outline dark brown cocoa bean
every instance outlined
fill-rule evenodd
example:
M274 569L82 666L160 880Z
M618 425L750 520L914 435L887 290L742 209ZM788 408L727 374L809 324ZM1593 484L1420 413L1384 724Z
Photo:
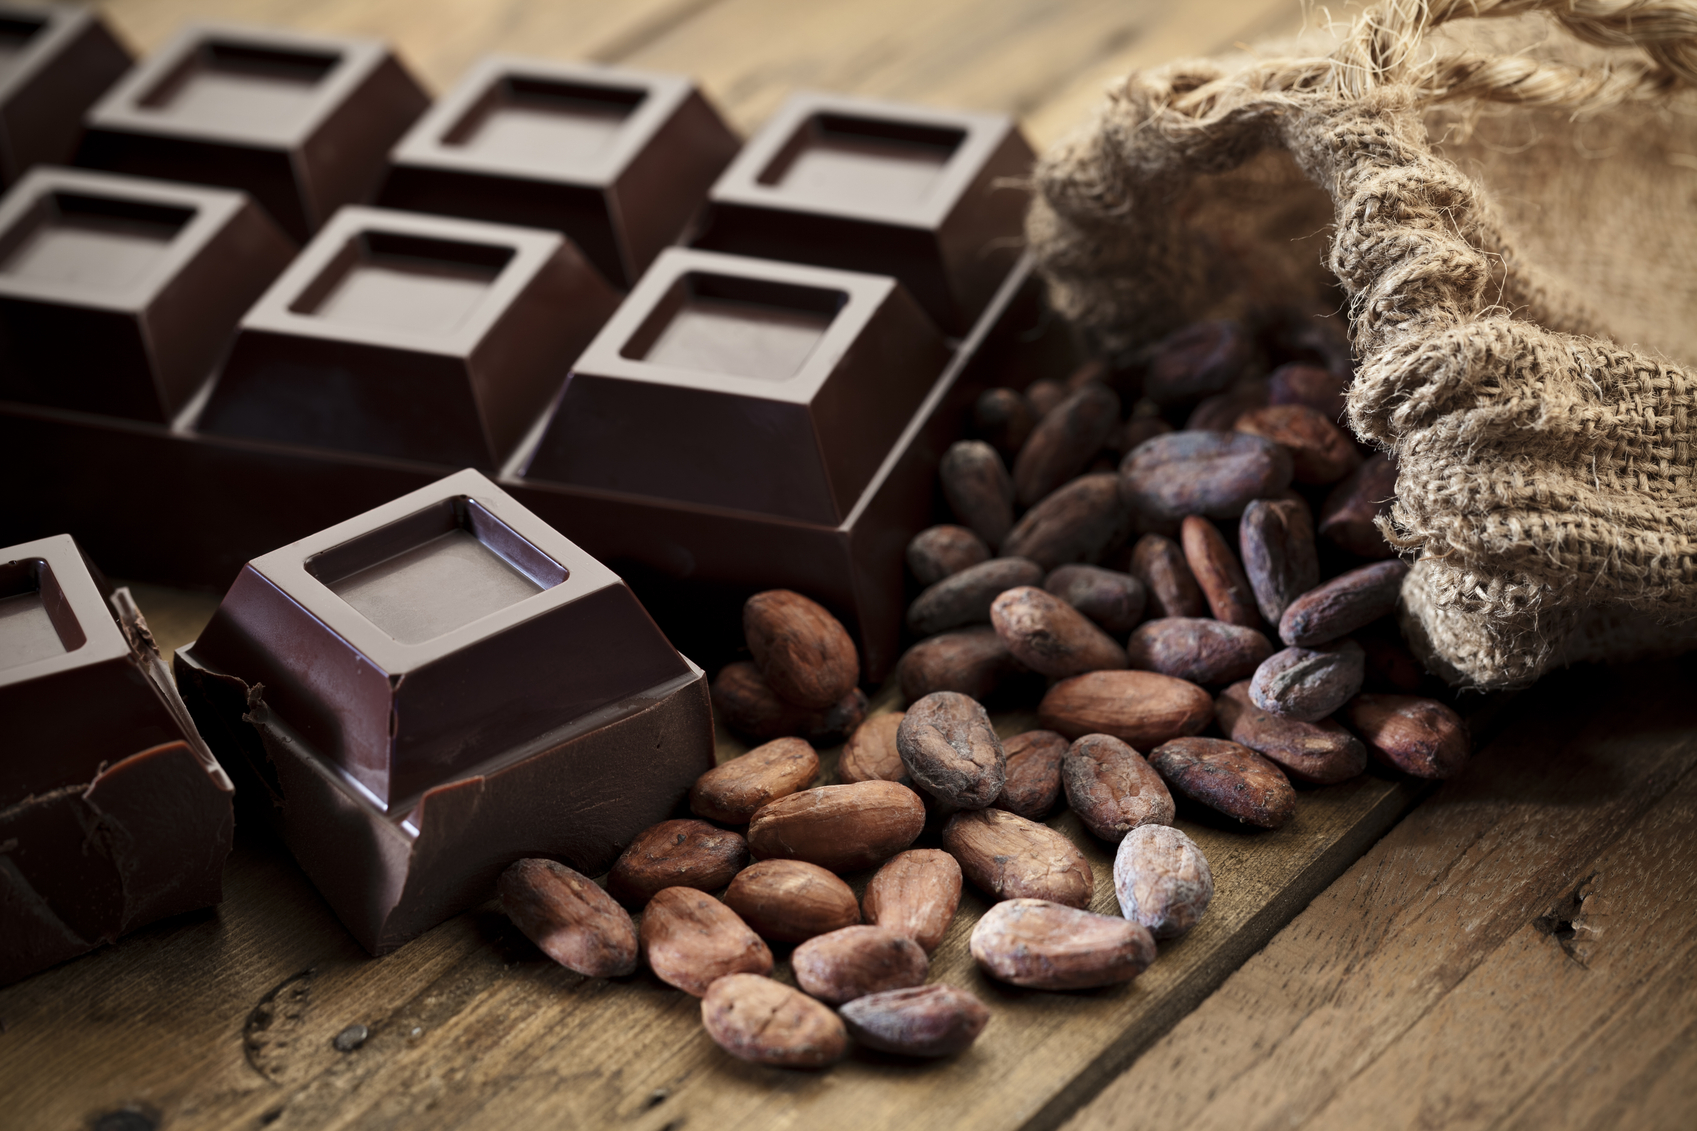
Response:
M1175 522L1187 515L1198 514L1214 518L1236 518L1252 499L1275 496L1289 486L1293 474L1290 452L1274 442L1242 432L1183 432L1154 437L1127 455L1119 470L1125 502L1143 522Z
M669 887L656 892L645 909L639 935L642 956L659 979L694 996L701 997L716 980L732 974L770 974L774 964L770 949L735 913L713 896L689 887Z
M1003 557L989 560L948 577L922 591L911 604L907 613L907 625L917 635L923 637L974 624L989 623L992 602L1002 593L1014 588L1039 584L1045 571L1034 562L1019 557Z
M1299 483L1318 485L1335 483L1351 473L1363 460L1351 439L1334 423L1317 410L1302 404L1269 405L1248 412L1238 418L1234 426L1236 431L1262 436L1283 446L1291 453L1294 479Z
M902 763L896 743L896 735L904 715L901 711L874 716L862 723L845 742L838 763L838 778L844 785L873 780L886 780L909 784L905 767Z
M556 861L535 858L519 860L504 871L497 884L502 907L516 927L552 959L575 972L595 977L616 977L632 973L636 968L638 944L636 930L630 915L590 879Z
M812 711L786 702L773 693L752 662L738 661L725 666L712 683L712 699L716 716L733 732L757 742L762 742L785 736L800 736L819 746L833 745L860 724L868 707L867 697L857 686L826 711Z
M1063 678L1089 671L1125 668L1125 651L1099 627L1061 599L1031 585L1005 591L994 600L991 611L992 624L1015 659L1029 669L1054 678Z
M1356 697L1348 706L1345 716L1376 758L1393 768L1417 777L1441 779L1453 776L1464 767L1471 753L1471 742L1466 723L1451 709L1435 700L1413 696L1378 694L1364 694Z
M991 558L990 550L976 534L962 526L943 524L924 529L910 541L906 550L906 560L910 570L922 585L928 586Z
M1021 506L1030 507L1081 472L1102 446L1119 422L1120 408L1117 396L1106 385L1090 382L1071 394L1037 423L1013 464L1012 473L1016 499Z
M793 793L812 784L819 772L819 759L812 745L800 738L786 737L771 741L717 766L698 778L690 793L690 808L700 817L729 824L746 824L758 809L773 799Z
M755 932L769 941L795 943L860 922L860 909L852 889L841 879L822 867L799 860L774 859L755 862L737 874L724 894L724 902Z
M1147 364L1143 390L1146 397L1161 406L1188 403L1225 390L1240 378L1254 356L1254 340L1240 323L1227 321L1212 321L1192 324L1168 336L1153 348Z
M790 590L770 590L752 595L744 605L743 622L745 637L754 663L770 689L785 701L814 710L828 710L852 690L859 680L859 659L852 640L840 622L818 603Z
M975 402L972 420L972 435L988 443L1002 455L1005 461L1012 461L1030 434L1036 422L1036 415L1025 397L1017 391L1009 388L993 388L982 393Z
M1185 431L1232 431L1235 423L1243 414L1266 406L1269 402L1269 382L1264 378L1246 378L1238 381L1230 389L1203 399L1185 420Z
M1039 421L1067 398L1068 391L1064 383L1051 379L1036 380L1024 390L1027 403L1031 406L1035 419Z
M992 550L1001 545L1013 523L1014 492L1012 482L1000 455L988 444L981 441L958 441L946 451L940 463L939 478L944 497L959 522L979 535Z
M1113 866L1116 894L1124 918L1146 927L1156 939L1175 938L1189 931L1205 913L1215 891L1210 867L1201 851L1182 831L1168 826L1148 825L1132 830L1121 843Z
M1119 478L1108 472L1081 476L1049 495L1025 514L1007 535L1002 551L1008 556L1028 558L1047 570L1075 562L1094 562L1129 534L1132 516L1122 497Z
M786 1068L820 1068L836 1062L846 1054L848 1043L845 1025L829 1007L771 978L748 974L733 974L718 980L708 989L702 1003L702 1022L710 1037L730 1055L753 1063Z
M1408 566L1399 559L1361 567L1339 575L1302 595L1287 608L1279 624L1279 637L1289 645L1316 646L1340 638L1394 611Z
M1289 363L1274 370L1269 376L1269 405L1305 405L1321 413L1328 421L1337 422L1343 418L1348 379L1321 366L1305 363Z
M1362 742L1336 721L1326 718L1312 723L1291 719L1262 710L1249 699L1250 680L1245 679L1225 689L1216 701L1216 722L1229 739L1258 752L1278 764L1293 779L1316 785L1331 785L1360 775L1366 769L1367 751Z
M1271 644L1260 631L1206 618L1164 618L1146 622L1132 633L1126 646L1131 668L1153 671L1201 685L1225 684L1248 678L1273 651Z
M854 784L816 787L774 801L756 813L748 828L749 851L757 859L800 859L840 873L876 865L910 846L924 827L925 807L916 792L896 782L868 781Z
M936 692L911 704L898 730L897 744L910 778L928 794L966 810L987 807L1000 793L1005 782L1006 754L983 707L977 701L956 692Z
M1425 669L1418 659L1395 632L1382 632L1371 630L1355 635L1365 652L1365 668L1364 691L1412 694L1419 690L1426 677Z
M1071 744L1064 736L1048 730L1027 731L1003 741L1007 764L1004 789L993 805L1033 821L1043 821L1053 809L1062 791L1061 764Z
M822 712L810 712L804 717L801 735L818 748L838 744L863 721L869 708L869 701L865 693L857 686L830 708Z
M1025 672L992 627L988 625L939 634L921 641L904 653L897 666L897 677L905 700L912 702L938 691L953 691L981 700L988 699L1011 679Z
M1255 705L1276 715L1308 722L1317 721L1335 712L1359 691L1364 677L1364 651L1352 639L1346 639L1313 648L1290 647L1276 653L1261 664L1250 682L1249 697Z
M1254 628L1260 625L1261 617L1247 578L1224 537L1209 519L1193 515L1185 518L1181 526L1181 542L1187 563L1215 618L1225 623Z
M724 887L748 861L748 845L742 836L699 820L679 819L661 822L640 833L614 864L607 878L607 892L628 907L642 907L660 890L671 887L688 887L711 892Z
M942 844L959 863L965 878L996 899L1039 898L1078 908L1088 907L1094 892L1094 875L1083 853L1065 835L1052 828L999 809L965 811L952 816L942 830Z
M1112 433L1103 448L1122 457L1148 439L1172 432L1173 427L1158 415L1133 415Z
M1094 835L1116 844L1132 829L1145 824L1171 824L1175 814L1174 802L1165 784L1139 752L1121 740L1105 734L1089 734L1075 740L1062 762L1062 778L1069 804Z
M1130 631L1142 618L1146 603L1146 591L1142 582L1130 574L1089 565L1075 564L1058 567L1043 582L1044 589L1069 604L1112 635L1120 635Z
M1245 823L1264 828L1278 828L1290 819L1295 810L1295 792L1286 776L1274 762L1245 746L1224 739L1189 737L1167 742L1150 753L1149 764L1171 788L1193 800Z
M1209 615L1209 607L1178 543L1164 535L1151 533L1141 537L1133 548L1129 572L1143 582L1148 596L1147 611L1151 618L1202 617Z
M1366 558L1381 559L1392 557L1395 551L1385 540L1375 521L1380 516L1387 514L1395 500L1397 471L1395 462L1383 453L1374 453L1356 471L1333 488L1322 507L1319 528L1320 535L1347 552Z
M1073 739L1089 734L1109 734L1137 747L1150 748L1172 738L1198 733L1213 719L1213 700L1204 689L1190 682L1148 671L1097 671L1056 682L1045 695L1038 709L1039 722L1045 727Z
M962 886L962 871L957 861L949 853L935 849L911 849L893 857L881 867L868 884L863 902L866 920L913 938L928 953L933 952L942 940L958 908Z
M968 945L977 964L989 976L1014 985L1043 990L1077 990L1131 981L1147 968L1156 956L1156 944L1146 928L1121 917L1099 915L1038 899L1015 899L996 904L978 921Z
M843 1005L839 1012L852 1037L863 1046L882 1052L914 1057L936 1058L955 1054L970 1046L987 1024L991 1012L970 992L947 984L933 984L866 995Z
M799 944L791 956L792 967L801 990L829 1004L838 1005L875 993L923 985L928 972L928 957L915 940L888 928L874 925L855 925L820 935Z
M1278 625L1284 612L1295 599L1319 584L1319 566L1312 519L1307 503L1298 497L1252 501L1245 509L1238 526L1239 545L1244 571L1261 613L1269 624Z

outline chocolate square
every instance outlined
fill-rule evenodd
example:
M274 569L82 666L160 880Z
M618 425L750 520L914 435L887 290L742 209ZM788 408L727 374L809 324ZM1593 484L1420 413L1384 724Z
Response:
M0 201L0 398L166 423L210 375L241 316L287 264L295 247L243 193L68 169L48 168L33 170Z
M0 3L0 186L10 184L33 165L69 161L81 136L83 114L130 65L130 56L93 10L66 5L42 7Z
M562 236L552 232L351 206L339 213L242 320L231 354L197 423L206 432L357 451L443 464L492 468L503 459L559 388L573 359L617 306L617 296Z
M384 206L553 229L565 233L609 280L628 289L663 248L677 239L740 144L688 78L625 69L493 56L480 62L396 145L379 202Z
M342 205L367 199L381 180L386 152L427 107L429 98L382 42L363 38L322 36L230 25L190 25L139 66L89 112L78 164L127 173L241 189L251 194L291 236L303 243Z
M1027 175L1034 156L1012 119L1001 115L944 111L816 93L794 94L748 143L709 192L709 211L695 247L896 276L948 334L965 333L1017 259L1029 193L1015 182Z

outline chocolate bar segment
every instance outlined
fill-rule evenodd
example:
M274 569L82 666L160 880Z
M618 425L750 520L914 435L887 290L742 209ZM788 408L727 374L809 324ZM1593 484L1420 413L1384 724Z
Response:
M739 146L738 140L688 78L641 71L493 56L480 62L396 145L379 202L383 206L553 229L565 233L609 281L630 288L658 253L680 235Z
M86 8L68 5L38 6L0 4L0 186L10 184L34 165L69 161L82 135L82 115L130 65L130 57L96 13Z
M382 42L354 37L330 37L230 25L190 25L134 70L89 112L77 164L137 175L223 186L248 191L295 240L305 242L341 205L368 199L381 180L386 152L427 107L429 98Z

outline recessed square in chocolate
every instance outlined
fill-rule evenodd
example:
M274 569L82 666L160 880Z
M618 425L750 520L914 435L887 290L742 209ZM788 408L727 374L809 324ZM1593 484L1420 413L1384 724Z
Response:
M1014 182L1027 174L1034 155L1010 117L952 112L819 94L794 95L740 153L710 191L707 217L696 247L896 276L947 333L962 334L982 311L1018 255L1028 194Z
M681 233L738 147L738 140L687 78L639 71L506 57L485 58L410 131L395 149L379 203L393 207L550 228L566 233L610 281L628 289L657 254Z
M12 183L33 165L69 161L82 135L82 115L130 65L129 55L93 10L65 5L46 7L0 4L0 186Z
M147 176L239 188L248 192L297 240L305 241L340 205L367 199L382 178L385 153L427 107L429 98L382 43L362 38L315 36L266 29L196 25L186 29L137 68L89 112L78 164Z
M837 525L847 514L946 364L948 351L933 324L892 278L674 248L661 256L580 359L531 452L518 463L525 478Z
M352 206L338 215L243 318L235 344L197 424L207 432L393 456L439 464L493 467L505 457L561 386L572 362L617 306L618 297L566 239L553 232Z
M294 246L244 194L59 168L33 170L0 201L0 398L158 422L168 421L210 375L243 312L277 276L294 252Z

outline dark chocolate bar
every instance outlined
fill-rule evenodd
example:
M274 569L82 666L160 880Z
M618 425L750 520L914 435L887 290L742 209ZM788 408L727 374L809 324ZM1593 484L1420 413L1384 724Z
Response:
M68 162L83 134L82 115L130 65L130 56L93 10L73 5L44 6L0 4L0 187L12 183L33 165Z

